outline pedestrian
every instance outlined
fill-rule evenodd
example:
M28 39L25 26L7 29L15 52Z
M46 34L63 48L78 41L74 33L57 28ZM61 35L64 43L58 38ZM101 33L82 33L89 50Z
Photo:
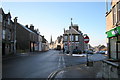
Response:
M64 46L63 48L63 54L65 51Z

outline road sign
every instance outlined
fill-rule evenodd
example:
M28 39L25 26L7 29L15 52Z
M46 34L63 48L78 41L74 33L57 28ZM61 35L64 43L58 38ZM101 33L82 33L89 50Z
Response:
M89 37L86 35L84 38L84 42L87 43L89 42Z

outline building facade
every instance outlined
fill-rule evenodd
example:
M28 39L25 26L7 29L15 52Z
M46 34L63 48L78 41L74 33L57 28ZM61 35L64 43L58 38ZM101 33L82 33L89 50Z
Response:
M6 55L9 54L14 53L14 27L15 27L14 23L11 19L11 15L9 11L8 14L5 14L2 8L0 8L0 10L2 17L2 55Z
M2 18L3 18L3 15L2 15L2 10L0 10L0 79L2 79L2 21L4 20ZM1 9L1 8L0 8Z
M73 25L69 27L69 30L64 30L63 39L63 44L65 51L70 51L72 53L73 50L76 49L77 46L78 50L83 51L84 51L84 40L83 33L79 30L79 26L77 25Z
M106 78L120 78L120 0L112 0L111 3L111 7L110 11L107 11L106 14L106 29L107 39L108 55L108 60L104 60L103 63L103 77Z
M54 49L61 50L63 49L63 36L58 36L56 41L55 39L54 48Z
M38 51L42 51L42 36L40 35L38 35Z
M46 40L44 36L42 36L42 51L48 51L49 49L49 44L47 40Z
M17 25L16 32L16 45L17 51L18 53L25 52L31 52L38 51L39 42L38 41L39 34L34 30L34 26L32 25L31 24L29 29L28 26L29 25L23 26L22 24L18 23Z

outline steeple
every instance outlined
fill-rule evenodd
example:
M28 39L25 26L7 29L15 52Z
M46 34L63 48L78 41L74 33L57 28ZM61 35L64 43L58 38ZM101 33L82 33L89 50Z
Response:
M71 17L71 28L73 25L72 20L73 20Z
M50 43L52 43L52 34L51 36Z

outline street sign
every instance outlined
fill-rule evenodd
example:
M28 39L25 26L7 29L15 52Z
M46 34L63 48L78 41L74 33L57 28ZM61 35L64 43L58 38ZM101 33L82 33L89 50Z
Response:
M86 35L84 38L84 42L87 43L89 42L89 37Z

